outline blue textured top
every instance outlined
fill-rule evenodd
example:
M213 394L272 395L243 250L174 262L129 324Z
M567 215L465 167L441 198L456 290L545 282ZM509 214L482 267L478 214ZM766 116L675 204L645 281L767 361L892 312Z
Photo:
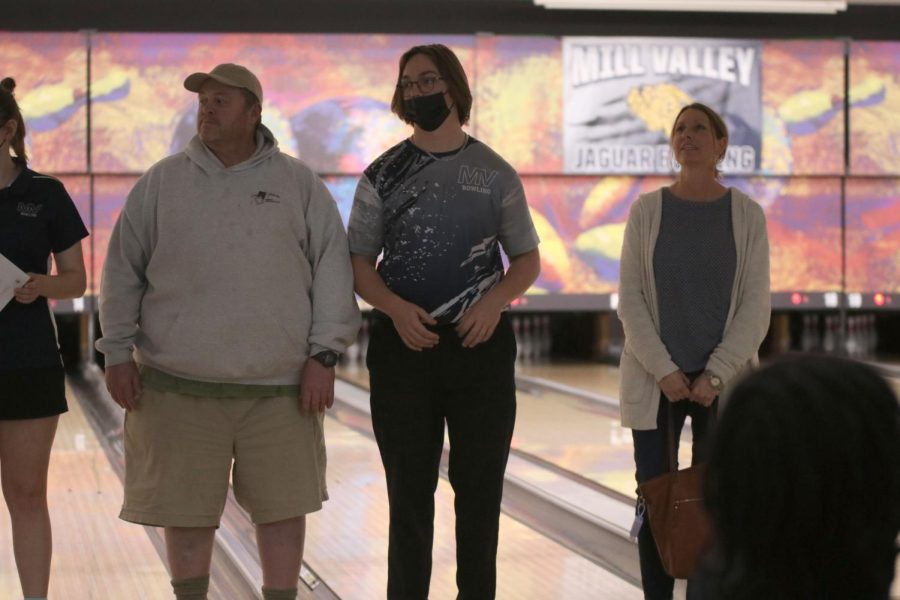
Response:
M703 370L711 353L722 340L736 269L736 253L732 223L731 190L719 199L709 202L689 201L677 197L664 187L662 198L662 210L659 234L656 243L653 260L654 274L658 296L660 320L660 336L676 365L685 373Z

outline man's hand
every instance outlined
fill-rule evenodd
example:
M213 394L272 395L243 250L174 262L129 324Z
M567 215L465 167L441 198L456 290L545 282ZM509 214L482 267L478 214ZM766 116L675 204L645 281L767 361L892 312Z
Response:
M332 408L334 400L334 391L335 371L333 367L326 367L310 357L304 365L300 383L300 402L302 410L309 412L323 412L327 408Z
M105 376L107 388L114 401L127 411L133 410L138 407L138 401L142 392L140 377L136 365L132 360L124 363L106 367Z
M690 382L686 375L680 370L676 370L662 378L658 384L663 393L670 402L674 402L689 398L691 398Z

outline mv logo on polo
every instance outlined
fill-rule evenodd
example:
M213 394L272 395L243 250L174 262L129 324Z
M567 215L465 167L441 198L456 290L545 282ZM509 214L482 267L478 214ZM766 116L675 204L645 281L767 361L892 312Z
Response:
M18 202L17 207L17 211L21 216L34 218L38 216L38 214L42 208L44 204L40 204L25 202Z
M485 194L491 194L490 185L496 177L499 172L481 167L471 167L467 165L461 165L458 175L458 182L464 191L470 191Z

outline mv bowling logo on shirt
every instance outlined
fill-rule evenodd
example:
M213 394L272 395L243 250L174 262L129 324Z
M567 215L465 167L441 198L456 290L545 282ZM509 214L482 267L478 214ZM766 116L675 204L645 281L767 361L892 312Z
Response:
M43 204L39 204L26 202L19 202L17 205L17 212L22 216L27 217L36 218L43 206Z
M467 165L461 165L458 175L458 183L461 184L462 190L484 194L491 194L490 185L496 177L499 172L481 167L471 167Z

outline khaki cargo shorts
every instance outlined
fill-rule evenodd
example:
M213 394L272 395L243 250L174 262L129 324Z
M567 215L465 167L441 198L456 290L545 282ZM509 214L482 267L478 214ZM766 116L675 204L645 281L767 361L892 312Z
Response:
M319 510L327 496L325 479L326 463L322 413L309 414L301 410L296 396L253 398L210 398L159 391L145 387L136 410L127 413L125 423L126 478L124 503L120 516L123 520L151 526L188 527L218 526L224 508L230 476L237 501L257 524L281 521Z

